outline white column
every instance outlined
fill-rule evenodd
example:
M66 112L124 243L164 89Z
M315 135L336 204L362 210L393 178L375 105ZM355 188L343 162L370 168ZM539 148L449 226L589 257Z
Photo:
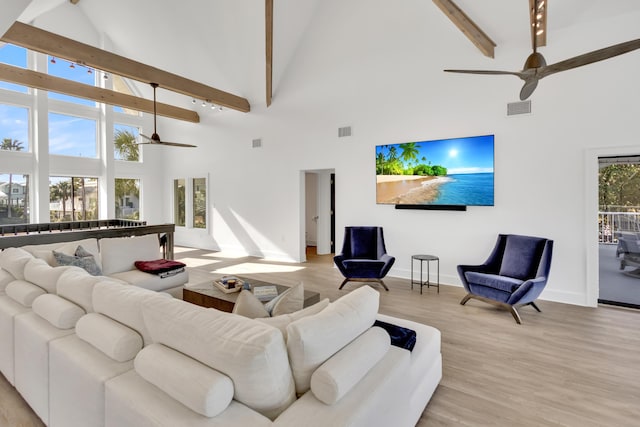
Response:
M331 192L331 171L327 170L324 170L318 173L317 186L317 213L318 217L317 224L317 253L320 255L331 253L330 223L331 209L331 200L330 196Z

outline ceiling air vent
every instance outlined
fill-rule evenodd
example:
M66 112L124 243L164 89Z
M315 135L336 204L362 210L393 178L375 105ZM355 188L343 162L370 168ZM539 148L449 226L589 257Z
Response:
M526 114L531 114L531 100L526 101L509 103L507 105L507 116Z
M350 126L345 126L347 127L342 127L338 128L338 137L348 137L352 135L352 130Z
M260 148L262 145L262 140L260 139L253 139L252 142L252 148Z

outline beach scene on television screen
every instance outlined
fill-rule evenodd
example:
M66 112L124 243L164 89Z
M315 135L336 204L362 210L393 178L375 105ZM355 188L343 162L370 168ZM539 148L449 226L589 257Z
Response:
M424 204L482 206L494 206L494 135L382 145L376 146L376 196L378 204L408 204L419 205Z

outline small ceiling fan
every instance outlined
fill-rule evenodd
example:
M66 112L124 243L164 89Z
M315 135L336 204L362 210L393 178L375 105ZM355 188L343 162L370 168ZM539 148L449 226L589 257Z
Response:
M513 75L518 77L525 82L520 92L520 100L525 100L533 93L537 86L539 80L550 75L614 57L640 48L640 39L636 39L631 41L621 43L573 57L547 66L545 59L541 53L537 52L537 38L534 30L532 34L533 46L533 51L526 60L522 70L513 72L509 71L479 70L458 70L446 69L444 72L489 75ZM536 0L535 5L535 10L542 8L545 0Z
M148 142L142 142L137 145L143 145L147 144L152 145L163 145L167 146L188 147L198 147L194 145L182 143L162 141L159 136L156 129L157 114L156 97L156 90L159 85L156 83L150 83L153 89L154 101L153 99L154 115L154 132L151 137L149 137L143 134L139 134Z

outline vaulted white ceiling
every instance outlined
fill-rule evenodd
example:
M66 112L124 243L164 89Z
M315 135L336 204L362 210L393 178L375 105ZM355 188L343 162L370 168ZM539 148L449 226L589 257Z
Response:
M160 68L249 99L251 104L265 104L265 0L190 0L177 2L173 0L80 0L75 6L67 0L22 0L20 21L111 51L123 56ZM528 15L528 0L455 0L456 4L468 14L497 44L495 58L499 59L502 47L522 46L523 52L529 48ZM274 43L273 84L274 102L277 102L278 87L287 76L287 68L300 47L308 28L312 26L316 9L324 7L321 0L274 0ZM638 0L549 0L547 50L562 42L559 38L563 30L579 22L583 23L596 22L639 9ZM456 30L444 35L438 43L451 44L453 49L457 44L469 42ZM446 19L433 3L432 13L425 17L425 26L433 19ZM160 100L170 100L177 95L160 94ZM468 66L481 56L478 51L478 58L466 58ZM140 88L145 97L152 92L147 88ZM0 30L11 23L0 22ZM578 49L575 54L585 53L586 49ZM14 19L8 16L4 20Z

